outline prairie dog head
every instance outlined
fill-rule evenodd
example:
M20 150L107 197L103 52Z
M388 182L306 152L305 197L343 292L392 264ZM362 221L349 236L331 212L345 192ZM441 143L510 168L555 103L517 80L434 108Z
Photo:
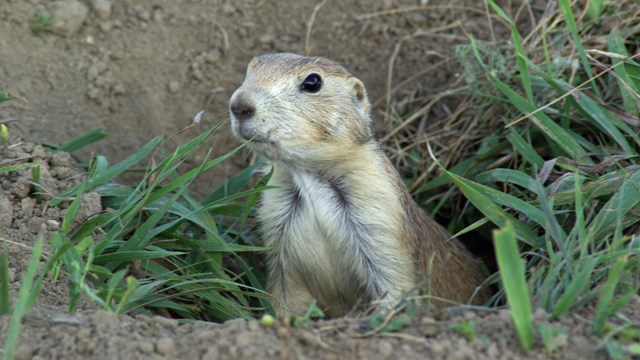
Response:
M253 138L250 148L270 159L292 163L337 160L348 155L348 150L372 139L369 114L370 106L363 83L336 62L321 57L307 57L286 53L257 56L250 61L243 84L235 91L230 100L231 126L233 133L239 138L245 140Z

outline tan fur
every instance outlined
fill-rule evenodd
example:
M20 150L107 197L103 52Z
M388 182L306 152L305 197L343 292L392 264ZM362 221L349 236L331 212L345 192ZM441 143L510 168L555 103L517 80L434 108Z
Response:
M249 65L244 83L233 95L230 102L232 131L241 139L254 138L250 148L270 161L274 171L269 185L275 187L264 192L258 215L265 244L272 248L268 258L269 274L268 289L274 298L273 303L278 314L303 314L313 299L333 318L376 301L384 312L399 303L403 292L416 286L417 273L428 275L432 295L457 303L467 303L484 278L479 264L463 246L425 213L411 198L401 179L373 137L370 125L369 104L363 84L340 65L327 59L289 54L272 54L254 58ZM301 90L301 84L310 73L319 74L323 82L321 91L311 93ZM473 299L475 303L486 300L487 293L485 289ZM433 302L439 308L446 302Z

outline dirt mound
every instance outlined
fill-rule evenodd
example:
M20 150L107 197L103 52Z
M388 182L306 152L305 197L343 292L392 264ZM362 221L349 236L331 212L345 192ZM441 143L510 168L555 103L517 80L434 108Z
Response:
M0 109L2 119L18 120L11 124L13 136L21 135L29 141L59 144L96 127L104 127L111 136L80 153L86 161L91 150L105 154L113 162L120 161L156 135L171 136L191 123L194 115L202 110L206 111L204 118L207 125L227 118L227 100L242 81L246 65L253 56L261 53L289 51L330 57L347 65L368 87L380 131L391 125L382 121L381 112L387 104L387 96L409 91L415 96L437 93L458 79L457 68L452 58L452 43L466 41L462 28L484 34L477 19L484 16L475 2L462 0L429 2L432 7L422 11L408 11L415 7L415 0L391 0L374 4L365 0L347 2L328 1L314 13L317 3L310 1L140 1L132 2L60 0L56 1L9 1L0 8L0 87L19 99ZM244 157L239 156L198 184L206 189L195 189L201 193L244 166ZM222 138L214 151L219 154L227 151L236 143L229 138ZM191 134L182 134L173 139L177 145ZM424 70L437 63L441 63L427 74ZM405 81L405 88L398 90L392 88ZM439 107L433 110L443 112L447 109ZM388 69L397 47L392 67Z

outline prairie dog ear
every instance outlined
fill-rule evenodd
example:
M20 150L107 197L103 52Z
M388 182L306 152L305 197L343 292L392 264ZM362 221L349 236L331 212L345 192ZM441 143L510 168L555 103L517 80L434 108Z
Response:
M352 97L354 105L357 111L361 118L367 122L371 121L370 120L370 105L367 94L366 89L362 81L354 77L351 77L352 85Z
M254 56L249 63L247 67L247 73L255 67L255 66L258 62L258 56Z

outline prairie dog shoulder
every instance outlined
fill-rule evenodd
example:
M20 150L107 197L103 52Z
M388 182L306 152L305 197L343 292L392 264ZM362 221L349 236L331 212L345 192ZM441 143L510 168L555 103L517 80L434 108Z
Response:
M264 192L258 214L263 240L273 249L268 256L269 287L277 313L303 313L313 298L331 316L338 316L375 301L383 310L392 308L400 299L403 292L415 286L418 272L427 272L431 280L431 294L456 302L467 302L483 279L478 264L465 248L417 206L372 134L369 103L364 85L342 66L328 59L287 54L273 54L256 57L250 62L244 82L230 99L231 127L234 134L243 140L254 139L248 147L270 161L274 169L270 184L275 187Z

